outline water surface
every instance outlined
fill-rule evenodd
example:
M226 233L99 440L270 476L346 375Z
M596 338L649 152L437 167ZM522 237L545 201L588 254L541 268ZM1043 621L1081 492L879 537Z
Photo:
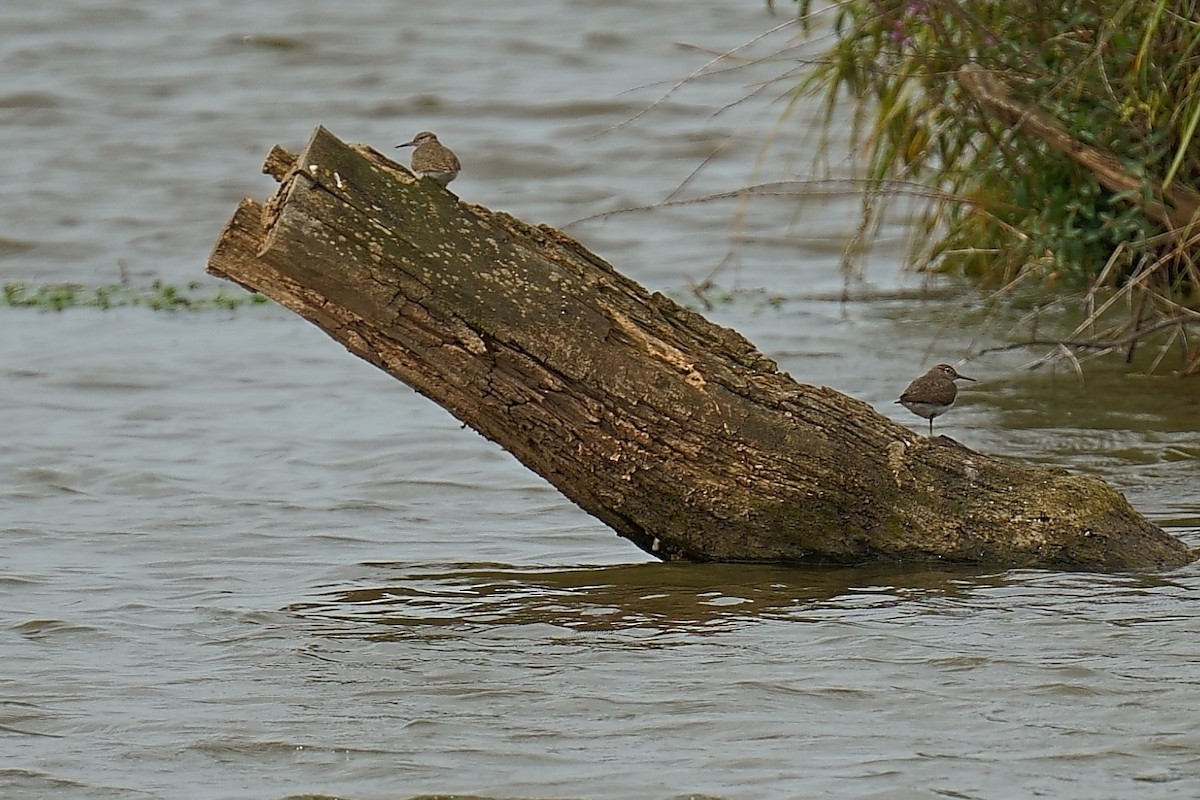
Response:
M448 793L511 798L999 798L1196 797L1199 793L1197 571L1107 576L926 566L822 570L656 564L439 408L348 354L312 326L274 306L201 313L0 310L0 790L4 798L397 798ZM759 3L727 1L423 3L48 2L7 2L0 48L0 140L8 156L0 197L0 278L6 283L200 281L208 251L239 198L272 191L257 169L272 143L298 148L317 124L382 150L430 127L461 154L466 168L454 187L464 198L556 225L667 198L715 150L713 163L683 191L697 194L809 171L804 110L778 127L779 145L763 157L760 145L783 109L770 92L731 106L779 71L770 64L695 81L638 116L711 57L782 23ZM751 295L709 314L744 333L797 378L856 395L919 430L925 424L891 403L908 380L935 360L955 360L978 344L974 330L944 324L954 305L904 300L842 304L811 299L840 292L840 249L854 228L855 199L688 205L577 224L570 231L639 282L678 295L724 262L723 283L797 296L776 309ZM1022 373L1018 353L971 363L979 381L938 427L974 449L1104 476L1158 523L1199 545L1197 394L1186 381L1129 378L1119 363L1094 370L1083 384L1067 373ZM899 225L890 225L866 278L879 289L921 285L899 272Z

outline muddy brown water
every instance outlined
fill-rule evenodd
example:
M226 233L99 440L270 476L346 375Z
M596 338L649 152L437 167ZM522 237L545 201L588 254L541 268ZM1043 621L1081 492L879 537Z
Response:
M1190 798L1200 795L1200 616L1196 567L1159 575L1090 575L927 566L817 570L654 564L481 437L278 307L160 315L140 309L0 312L0 798L404 798L429 793L538 798ZM239 198L272 190L257 170L271 143L299 147L316 123L382 150L432 127L465 162L455 188L462 197L552 225L665 198L717 147L721 154L687 191L707 192L808 169L803 113L783 124L783 144L759 161L761 142L782 108L768 97L726 108L774 71L748 68L686 86L650 113L624 124L710 57L697 48L726 49L783 22L754 1L434 3L43 2L11 0L0 14L0 141L7 156L0 191L0 277L6 282L200 281L208 249ZM1142 511L1191 543L1200 545L1200 410L1194 385L1166 379L1129 379L1122 364L1099 366L1082 386L1071 374L1021 373L1019 353L971 362L973 384L937 427L972 448L1100 475L1118 485ZM575 225L570 232L648 287L681 295L729 255L722 282L799 296L838 293L840 248L854 228L853 198L821 202L690 205ZM953 325L925 352L953 305L908 300L840 303L793 298L776 309L751 297L715 309L710 316L741 331L797 378L849 392L918 430L926 424L891 402L933 360L954 361L979 343ZM899 221L866 272L873 288L919 286L899 271Z

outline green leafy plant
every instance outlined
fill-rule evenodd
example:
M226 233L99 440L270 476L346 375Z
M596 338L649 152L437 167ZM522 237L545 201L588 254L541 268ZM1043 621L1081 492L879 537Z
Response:
M852 147L862 156L866 185L863 230L873 232L887 204L907 194L923 198L909 259L920 268L965 277L1003 293L1034 284L1047 291L1071 293L1089 308L1124 306L1130 311L1120 324L1097 327L1098 316L1062 344L1094 351L1107 340L1132 353L1143 331L1169 346L1182 341L1186 370L1200 373L1200 347L1187 347L1188 330L1200 325L1200 274L1196 262L1200 226L1200 136L1200 1L1042 3L1035 0L844 0L828 6L797 0L798 23L809 38L832 33L831 44L794 86L794 95L823 97L827 127L847 99L853 103ZM922 192L904 190L916 183Z

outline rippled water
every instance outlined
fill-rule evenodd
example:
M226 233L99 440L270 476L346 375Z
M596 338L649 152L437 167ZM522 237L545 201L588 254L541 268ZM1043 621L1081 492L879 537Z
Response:
M403 798L432 792L508 797L1192 798L1200 794L1200 743L1194 725L1200 655L1199 571L1117 576L908 567L822 570L653 564L497 448L280 308L260 306L231 313L156 314L140 309L0 312L0 798L132 798ZM299 147L316 124L383 149L422 128L436 129L467 165L454 188L465 198L555 225L667 198L715 148L721 153L685 192L702 193L808 170L803 111L780 129L783 143L759 162L761 140L783 109L773 95L725 108L779 69L750 67L688 85L647 114L636 116L710 58L698 48L727 49L784 22L753 0L466 3L167 3L9 0L0 45L0 140L8 156L0 196L0 278L3 282L200 280L208 251L239 197L272 191L257 169L271 144ZM1186 381L1127 379L1120 364L1097 367L1082 386L1073 376L1018 373L1016 356L971 363L977 385L938 426L975 449L1102 474L1161 525L1200 545L1200 398ZM786 198L749 205L692 205L577 224L570 231L642 283L679 294L730 256L722 281L804 296L838 291L840 247L853 229L854 199L802 204ZM949 309L937 303L788 301L776 310L751 298L713 310L801 380L835 386L921 428L890 402L916 371ZM947 328L930 358L953 360L970 348L973 331ZM886 246L867 273L882 288L905 284Z

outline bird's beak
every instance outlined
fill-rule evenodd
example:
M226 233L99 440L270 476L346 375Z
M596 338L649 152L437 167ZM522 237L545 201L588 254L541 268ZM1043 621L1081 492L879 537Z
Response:
M963 375L959 374L957 376L958 379L962 379L974 382L976 382L976 379Z
M412 141L404 143L394 146L397 148L412 146L414 145L414 141Z

